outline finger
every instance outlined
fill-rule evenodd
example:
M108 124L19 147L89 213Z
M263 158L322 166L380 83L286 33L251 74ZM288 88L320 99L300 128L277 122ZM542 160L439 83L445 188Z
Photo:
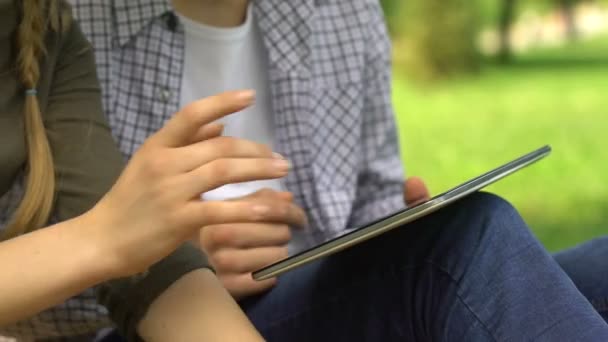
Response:
M277 155L266 145L238 138L220 136L213 138L198 142L194 144L178 148L174 150L173 157L179 166L180 171L190 171L202 166L205 164L217 159L228 158L263 158L284 160Z
M262 213L263 218L261 222L266 223L276 223L289 226L303 228L308 226L308 220L306 214L303 209L296 204L295 203L282 200L277 200L262 199L254 201L248 200L246 201L257 207L258 212Z
M290 225L294 228L306 228L308 225L308 221L307 216L304 210L294 203L293 199L293 195L291 192L279 191L268 189L263 189L250 195L242 198L239 200L250 201L257 203L266 204L270 206L273 212L277 212L273 216L272 221L268 222L273 222Z
M293 200L293 196L290 192L280 191L268 188L264 188L248 195L232 200L254 200L258 199L279 200L283 200L289 202Z
M306 221L306 217L303 211L292 203L283 202L269 203L254 203L247 201L208 201L192 200L184 205L176 214L176 222L172 225L183 230L180 234L188 238L197 232L202 227L224 224L249 223L272 223L272 222L294 226ZM287 217L292 222L282 222ZM290 212L286 216L285 212Z
M277 195L278 195L280 199L290 202L293 202L294 197L292 193L290 192L278 192Z
M194 135L190 142L192 144L206 140L212 139L221 136L225 127L224 124L215 122L204 126L200 128L198 132Z
M244 223L240 224L229 224L209 226L203 228L200 235L200 244L206 252L210 253L223 248L241 249L284 246L291 240L291 233L288 225L276 224L267 224Z
M265 223L273 223L271 222L287 225L296 228L304 228L308 227L308 219L304 210L291 200L287 200L293 197L290 193L282 192L275 192L274 197L262 197L255 199L247 199L244 201L250 201L254 204L265 205L269 213Z
M407 205L411 207L426 201L430 200L430 194L428 189L426 185L422 179L418 177L411 177L406 180L404 188L405 188L405 201Z
M223 285L237 301L250 296L260 294L274 287L277 283L277 279L273 278L261 281L255 281L250 273L243 274L218 274L219 279Z
M250 273L263 267L272 264L288 257L288 251L287 247L263 247L252 249L223 249L209 255L209 259L214 268L219 272L224 273Z
M216 159L198 168L180 176L183 190L187 196L194 197L217 188L224 185L259 180L276 179L284 177L288 174L290 167L289 163L284 160L251 158L247 159L237 158L228 158L226 159Z
M182 146L188 143L199 130L202 126L210 123L222 117L239 111L249 106L253 103L256 94L250 90L245 91L227 92L200 100L188 105L170 119L161 130L150 139L150 143L157 144L166 147L175 147Z

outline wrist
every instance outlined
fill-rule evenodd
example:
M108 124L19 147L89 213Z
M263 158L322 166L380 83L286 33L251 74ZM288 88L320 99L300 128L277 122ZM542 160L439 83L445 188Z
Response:
M86 249L86 256L91 259L91 270L92 276L97 278L99 282L122 277L124 273L124 262L119 258L114 246L115 246L110 235L109 223L106 222L93 211L90 211L75 219L78 226L76 230L81 233L82 244Z

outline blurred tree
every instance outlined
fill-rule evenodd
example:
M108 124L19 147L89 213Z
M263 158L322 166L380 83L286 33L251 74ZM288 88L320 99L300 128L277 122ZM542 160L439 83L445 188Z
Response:
M499 54L499 61L503 63L509 62L511 58L511 45L510 34L513 21L514 21L516 8L516 0L501 0L501 8L499 18L499 37L500 41ZM569 1L567 0L560 0L563 1Z
M560 4L566 27L566 33L568 38L572 40L576 39L578 35L578 31L576 25L575 9L575 5L581 1L575 0L558 0Z
M476 42L478 30L478 1L464 0L400 0L403 5L403 33L404 65L409 76L419 80L425 81L448 77L455 74L477 71L479 67L479 59Z
M380 0L387 20L388 26L390 30L392 35L394 36L398 35L399 31L399 25L400 21L399 19L402 7L403 0Z

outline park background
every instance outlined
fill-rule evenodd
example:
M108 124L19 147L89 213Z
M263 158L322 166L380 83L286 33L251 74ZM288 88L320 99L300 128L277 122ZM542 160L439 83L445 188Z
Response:
M393 41L394 72L393 93L399 128L402 154L408 174L423 177L435 195L455 185L545 144L549 144L555 149L549 158L487 189L501 195L513 203L548 249L556 251L608 233L608 1L538 0L382 0Z

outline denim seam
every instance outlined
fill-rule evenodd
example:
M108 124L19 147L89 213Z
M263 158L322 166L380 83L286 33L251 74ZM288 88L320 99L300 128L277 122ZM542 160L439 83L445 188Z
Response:
M496 337L479 316L465 300L460 295L459 291L456 291L456 297L465 307L473 316L477 321L490 336L494 341L499 341ZM433 266L438 270L445 274L453 283L457 289L460 289L459 283L450 273L450 272L445 269L440 265L431 260L426 259L425 262Z
M533 340L537 340L541 338L546 333L551 329L562 322L563 321L572 317L577 316L574 314L572 314L567 317L564 317L562 320L554 322L551 326L547 327L542 331L534 336Z
M454 284L458 290L456 294L457 299L468 309L475 318L495 341L499 341L497 338L481 319L467 302L461 297L459 281L453 277L451 273L443 266L438 264L432 260L428 259L424 261L434 266L439 270L447 275L451 280ZM511 256L519 254L522 251L537 243L535 242L530 242L525 246L510 254L508 258L505 258L505 260L509 259ZM466 274L466 269L462 274ZM500 264L501 266L504 262Z
M475 317L483 327L491 336L495 341L499 340L493 335L491 331L484 323L471 307L461 296L457 291L456 296L459 300ZM434 266L438 269L446 274L454 283L459 290L460 288L459 283L451 274L447 269L431 260L427 259L426 262ZM510 254L508 258L504 258L506 260L510 259L513 256L518 254L522 251L525 250L531 246L536 244L536 242L530 242L525 246L519 249L515 252ZM607 299L604 306L600 305L604 310L608 310L608 301ZM542 335L545 331L549 329L554 326L552 326L545 329L541 334ZM596 310L601 312L603 310L596 307ZM501 266L505 263L504 262L499 265Z

